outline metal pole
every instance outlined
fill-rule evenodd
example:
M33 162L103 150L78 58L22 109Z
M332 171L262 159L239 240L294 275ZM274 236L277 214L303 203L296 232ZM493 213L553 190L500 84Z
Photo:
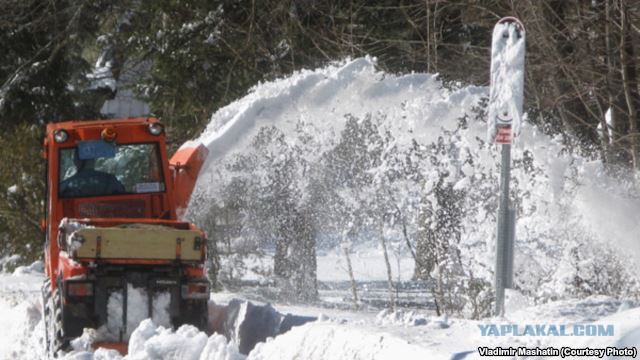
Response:
M513 288L513 273L514 255L515 233L515 225L516 213L514 208L510 206L508 213L508 221L507 226L508 228L506 240L507 242L505 248L505 278L504 287L508 289Z
M505 283L507 278L506 273L507 264L506 251L508 249L509 225L509 187L510 177L511 155L511 144L502 144L501 181L500 187L501 189L497 234L496 255L495 281L496 295L496 302L495 315L500 316L504 314L504 309Z

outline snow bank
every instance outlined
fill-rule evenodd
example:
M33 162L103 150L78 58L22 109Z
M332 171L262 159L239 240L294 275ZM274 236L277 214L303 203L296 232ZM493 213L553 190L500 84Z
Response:
M21 256L17 254L12 254L14 255L8 255L1 257L0 258L0 273L6 272L14 267L21 260Z
M44 278L41 274L24 272L12 275L6 274L0 275L0 360L27 359L39 359L44 358L42 349L44 330L40 300L40 287Z
M133 333L129 342L128 355L123 357L113 350L99 349L93 353L87 350L87 339L76 342L77 350L65 355L64 359L136 360L151 359L158 360L167 359L196 360L290 360L300 359L311 360L342 359L359 360L424 359L448 358L447 354L437 354L424 348L412 345L390 334L373 332L359 329L349 325L343 325L328 321L310 323L293 329L285 334L269 340L265 343L259 343L247 357L239 353L234 342L228 343L224 336L216 334L209 337L192 326L185 325L174 331L154 324L151 319L142 321Z
M2 326L0 326L0 359L17 359L22 358L21 354L26 351L31 353L40 354L41 348L42 334L44 334L44 328L40 321L41 315L39 303L30 300L14 305L0 298L0 319L2 319Z
M129 343L129 354L124 357L112 350L98 349L93 353L86 350L90 341L80 338L75 344L80 346L73 352L66 354L65 359L108 360L145 359L230 360L341 360L449 359L454 355L467 353L464 358L480 358L477 353L477 346L557 346L590 347L599 346L636 346L640 341L640 328L637 319L640 314L640 308L629 308L615 299L600 296L582 300L564 301L529 307L506 318L493 318L480 321L426 317L417 314L398 312L382 312L376 317L375 324L369 323L364 316L356 321L337 320L323 317L318 321L299 326L284 334L259 344L246 356L240 354L234 342L229 342L221 335L215 334L209 337L192 326L186 325L175 331L156 325L149 319L143 321L134 332ZM601 324L614 324L619 335L618 339L602 337L481 337L477 324L502 324L506 323L523 324L543 323L556 324L592 323ZM423 319L426 323L415 324L415 319Z
M426 325L430 322L427 318L422 315L415 314L413 311L403 312L405 311L392 311L385 309L378 313L376 317L376 323L380 325L395 325L418 326ZM445 327L449 327L445 318L444 321L437 321L438 325L436 326Z
M343 359L355 360L364 359L370 360L413 359L449 359L449 354L438 354L427 349L412 345L392 335L383 333L371 333L346 325L316 322L299 327L268 342L259 344L248 356L248 360L271 360L275 359L286 360L304 359L308 360Z
M239 353L237 347L232 343L228 343L224 336L217 334L208 337L205 333L190 325L184 325L176 330L155 325L151 319L146 319L141 322L131 335L128 347L128 355L123 356L116 351L100 348L94 352L90 351L95 336L94 332L85 330L85 335L71 342L74 350L63 357L67 360L78 359L93 360L146 360L150 359L161 360L179 359L184 360L244 360L245 356Z
M578 323L609 324L614 325L614 330L617 334L616 339L605 337L575 337L570 340L566 338L547 338L547 344L558 347L570 345L574 347L599 347L616 346L620 348L625 347L638 346L640 342L640 308L628 308L629 304L601 296L597 296L582 300L570 302L564 301L531 308L529 314L518 314L514 318L521 316L529 319L528 323L534 322L539 323L560 323L569 324Z

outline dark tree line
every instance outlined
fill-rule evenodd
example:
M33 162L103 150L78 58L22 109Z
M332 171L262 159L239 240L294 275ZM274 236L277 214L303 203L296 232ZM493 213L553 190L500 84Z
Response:
M40 148L45 122L68 119L97 117L103 96L87 90L89 84L85 74L92 69L87 56L92 50L102 22L102 14L109 6L107 1L72 1L8 0L0 2L3 10L0 16L0 102L0 246L0 257L12 254L21 254L27 261L41 257L43 237L40 227L40 221L44 212L43 198L45 185L44 169Z

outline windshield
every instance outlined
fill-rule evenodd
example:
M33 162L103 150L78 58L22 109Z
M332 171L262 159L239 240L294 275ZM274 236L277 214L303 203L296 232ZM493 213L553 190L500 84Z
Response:
M59 197L78 197L157 192L163 192L165 187L160 164L160 159L157 144L153 143L144 143L142 144L124 144L115 146L115 153L110 157L98 157L94 159L84 159L79 153L78 148L68 148L60 150Z

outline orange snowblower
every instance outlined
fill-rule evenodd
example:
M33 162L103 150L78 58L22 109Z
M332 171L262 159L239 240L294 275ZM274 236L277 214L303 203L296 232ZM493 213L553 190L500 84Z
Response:
M166 326L194 325L203 330L208 325L207 305L210 295L210 286L205 274L207 240L204 233L192 224L178 220L179 213L187 206L199 172L208 154L205 146L183 147L169 160L166 152L164 126L155 118L131 118L99 121L72 121L48 124L44 144L44 154L47 164L47 174L45 263L47 278L42 288L47 350L50 356L68 348L70 340L82 335L84 328L94 328L101 345L125 352L129 334L136 325L131 320L148 317L166 322Z

